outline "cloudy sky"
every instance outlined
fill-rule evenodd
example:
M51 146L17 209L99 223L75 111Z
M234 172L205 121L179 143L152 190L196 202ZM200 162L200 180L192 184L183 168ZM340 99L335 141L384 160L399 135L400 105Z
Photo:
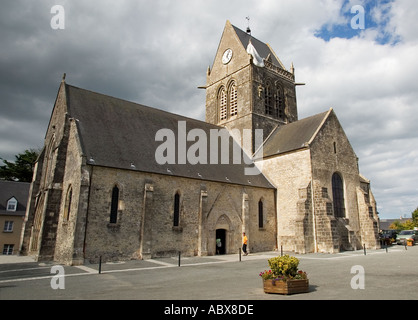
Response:
M72 85L147 105L194 118L204 120L205 92L196 88L205 84L207 67L212 64L226 20L245 31L248 15L253 36L270 44L288 69L294 62L297 82L307 83L297 91L299 119L334 108L358 156L361 173L371 180L381 218L397 218L411 213L418 205L418 113L417 109L418 93L418 2L414 0L242 0L235 1L215 0L127 0L123 1L41 0L7 0L2 2L0 13L0 158L14 160L14 155L30 148L42 148L45 132L63 73L67 74L66 82ZM64 10L64 30L50 27L58 12L50 13L53 5L61 5ZM364 29L352 29L352 22L360 24L360 11L350 11L356 5L361 5L364 10Z

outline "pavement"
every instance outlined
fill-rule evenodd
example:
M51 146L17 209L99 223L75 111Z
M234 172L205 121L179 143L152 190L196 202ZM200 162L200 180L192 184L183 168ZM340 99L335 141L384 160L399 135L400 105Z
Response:
M242 256L239 262L239 254L204 257L181 257L180 265L177 257L146 260L138 260L78 266L57 266L52 263L38 263L30 257L8 256L0 256L0 300L140 300L157 301L172 307L171 301L223 301L227 300L248 303L258 300L418 300L418 246L408 247L394 245L386 250L368 250L365 255L363 250L346 252L335 254L290 254L300 259L299 269L307 272L310 284L309 292L287 296L264 293L259 272L269 269L267 259L278 256L278 252L253 253L247 256Z

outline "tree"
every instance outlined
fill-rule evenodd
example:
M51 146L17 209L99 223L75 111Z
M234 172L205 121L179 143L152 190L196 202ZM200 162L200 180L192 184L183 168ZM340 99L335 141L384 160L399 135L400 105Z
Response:
M412 220L415 226L418 227L418 206L412 213Z
M415 228L413 227L418 227L418 208L412 212L412 219L408 219L408 220L404 222L396 221L391 224L389 228L391 229L398 230L411 230Z
M0 179L11 181L30 182L32 181L33 172L34 166L39 154L37 150L29 149L31 150L26 150L22 153L15 156L16 160L14 163L0 158L5 165L0 166Z
M394 221L389 227L389 229L396 230L405 230L405 227L403 223L399 221Z

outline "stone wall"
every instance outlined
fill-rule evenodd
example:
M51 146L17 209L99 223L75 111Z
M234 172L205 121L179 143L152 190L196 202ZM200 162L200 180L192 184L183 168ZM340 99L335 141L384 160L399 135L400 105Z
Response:
M246 232L249 238L249 251L262 251L275 249L275 231L274 189L257 188L184 178L99 167L95 166L92 170L86 237L85 258L90 261L97 261L101 255L103 260L121 260L170 256L177 255L180 250L185 256L206 255L216 254L215 241L216 229L226 229L226 253L237 253L241 245L242 231ZM112 189L116 184L120 191L117 224L109 223ZM180 217L178 226L173 226L174 204L175 193L180 193ZM261 198L264 203L265 221L263 229L258 228L258 202Z
M26 212L24 237L22 243L22 254L31 254L36 256L40 260L53 260L55 248L59 214L62 195L62 185L65 168L69 130L68 117L66 111L66 101L65 86L62 82L57 96L45 138L44 148L37 163L37 169L34 175L34 180L32 183L30 201Z
M295 235L299 235L294 239L295 247L295 252L302 253L309 253L315 251L315 229L313 217L312 195L312 191L311 184L309 184L308 187L299 189L299 199L297 202L297 214L295 218Z
M252 111L257 114L263 117L266 122L274 122L279 125L293 122L298 120L298 115L296 97L296 93L294 81L266 67L263 68L252 66L252 96L253 106ZM272 93L276 94L276 90L280 87L283 91L283 95L285 107L285 117L281 119L270 115L266 115L265 110L265 92L267 84L271 85Z
M54 260L66 264L77 265L83 263L83 253L86 213L88 205L89 173L86 169L78 135L76 120L70 118L70 130L69 141L67 149L65 170L63 182L63 190L60 202L59 213Z
M359 175L357 157L338 120L333 110L331 110L325 122L310 145L311 151L314 185L317 189L314 191L316 204L315 211L315 216L317 217L318 235L318 250L325 252L338 252L341 250L351 250L357 248L360 241L360 236L359 214L357 204L357 194L356 189L359 185ZM338 173L343 180L344 196L345 217L335 217L335 212L333 212L333 205L327 212L326 204L320 205L323 201L322 193L326 190L329 200L333 201L332 177L334 173Z
M376 248L377 239L377 217L374 199L366 182L360 188L360 177L358 169L357 158L334 112L331 109L320 129L309 143L305 149L301 149L285 154L274 156L263 160L263 172L277 188L278 247L283 246L283 249L302 253L313 252L322 252L333 253L345 250L352 250L361 249L363 245ZM334 210L333 200L332 177L335 172L343 178L345 217L336 217Z
M361 245L366 247L368 249L376 249L381 247L378 236L379 228L378 224L379 219L377 214L376 203L375 199L372 192L370 188L370 182L361 181L360 185L357 189L357 195L359 212L361 232L361 237L362 241Z
M277 188L277 223L278 237L277 241L279 249L283 245L283 250L287 251L310 252L312 249L312 228L308 225L312 222L311 213L312 215L310 192L308 189L311 181L310 149L305 149L300 151L266 159L263 162L262 171ZM305 232L308 240L305 243Z

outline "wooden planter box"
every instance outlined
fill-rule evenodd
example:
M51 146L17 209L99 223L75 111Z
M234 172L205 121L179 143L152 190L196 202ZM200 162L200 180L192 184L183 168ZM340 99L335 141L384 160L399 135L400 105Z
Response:
M278 281L270 280L263 280L264 292L272 294L282 294L287 295L301 293L305 293L309 291L309 279L303 279L299 280Z

